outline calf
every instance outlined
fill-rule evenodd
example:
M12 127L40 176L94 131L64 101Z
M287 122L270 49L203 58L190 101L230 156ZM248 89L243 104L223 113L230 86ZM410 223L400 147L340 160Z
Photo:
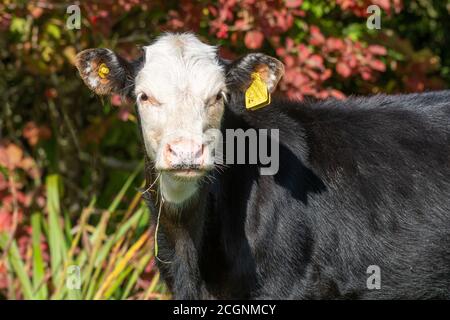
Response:
M223 60L217 55L216 48L203 43L192 34L165 34L144 49L143 57L130 63L107 49L89 49L78 54L77 67L86 84L98 94L118 93L135 99L143 143L145 147L147 189L144 194L157 226L158 266L165 281L177 299L297 299L346 298L376 299L395 298L450 298L450 140L450 91L399 95L305 102L274 98L269 106L255 111L246 110L246 95L257 79L266 104L284 71L282 62L260 53L249 54L233 62ZM234 164L242 150L230 144L231 139L216 139L217 135L227 136L232 129L257 130L267 133L257 136L260 149L263 141L271 144L267 150L278 163L270 173L264 172L267 163ZM238 152L234 158L223 160L230 151ZM245 148L245 157L251 156Z

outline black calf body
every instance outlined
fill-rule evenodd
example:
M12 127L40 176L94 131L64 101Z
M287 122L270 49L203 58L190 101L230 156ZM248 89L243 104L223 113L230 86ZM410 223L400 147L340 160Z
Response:
M165 193L145 192L153 217L160 216L158 239L161 272L176 298L245 298L252 299L275 298L309 299L324 298L450 298L450 91L394 96L379 96L306 103L292 102L275 99L270 106L254 111L245 111L244 95L250 105L259 106L268 101L264 91L273 93L284 72L284 66L280 61L260 53L250 53L234 61L225 61L218 56L215 48L202 43L192 34L167 34L145 49L142 57L131 63L107 49L89 49L78 53L76 65L84 82L97 94L120 94L136 100L146 152L148 183L152 183L162 171L176 168L164 164L170 157L160 157L171 143L194 141L181 136L180 128L200 131L221 126L222 131L235 128L279 130L279 171L274 175L261 175L258 165L230 165L222 171L214 171L202 179L200 188L194 197L171 198ZM370 270L380 271L381 286L370 287ZM175 196L194 189L181 189L188 184L180 183ZM164 195L168 200L162 204L156 200ZM188 202L176 207L177 200Z
M258 299L272 298L279 299L359 298L364 299L395 298L450 298L450 90L434 93L353 98L342 101L330 100L312 103L289 102L275 99L269 107L252 112L243 110L242 95L231 96L224 115L223 128L279 129L280 145L280 169L275 176L261 176L257 165L231 165L222 172L215 172L212 179L205 179L197 196L181 210L162 204L158 239L160 259L170 263L158 263L161 273L177 299L229 298ZM368 266L379 266L381 273L381 289L367 289ZM160 205L149 195L147 199L155 217Z

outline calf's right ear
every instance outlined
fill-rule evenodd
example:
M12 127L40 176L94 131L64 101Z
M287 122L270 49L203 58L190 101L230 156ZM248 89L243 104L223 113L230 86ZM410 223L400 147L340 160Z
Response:
M98 48L96 49L87 49L77 54L76 59L76 65L81 77L87 86L97 94L102 95L106 95L114 93L124 96L130 95L134 86L134 75L133 64L106 48Z

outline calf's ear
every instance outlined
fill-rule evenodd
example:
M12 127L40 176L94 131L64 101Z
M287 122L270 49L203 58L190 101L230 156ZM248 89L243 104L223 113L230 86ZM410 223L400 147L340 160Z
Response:
M248 88L252 81L252 74L258 73L260 77L265 83L269 92L271 93L275 90L278 83L284 73L284 66L282 62L274 58L261 53L251 53L231 63L227 67L227 74L226 78L227 84L231 91L237 90L243 92Z
M106 95L114 93L124 96L130 95L134 86L134 75L133 64L106 48L97 48L95 49L87 49L77 54L76 59L76 65L81 77L87 86L97 94L102 95Z

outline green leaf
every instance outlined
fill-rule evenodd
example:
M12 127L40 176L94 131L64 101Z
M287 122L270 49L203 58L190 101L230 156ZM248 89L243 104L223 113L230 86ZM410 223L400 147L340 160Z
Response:
M87 281L89 278L89 287L83 289L87 299L93 296L95 288L98 285L96 281L99 275L99 268L114 244L117 241L126 233L126 231L132 224L137 222L143 210L138 210L134 216L138 215L136 221L132 218L127 221L124 225L115 232L114 236L109 239L102 245L104 239L107 223L111 214L116 210L130 186L143 167L143 163L141 163L129 177L108 208L106 213L105 213L91 238L93 245L93 249L90 255L88 265L86 269L83 273L83 281ZM98 269L92 274L94 267ZM123 230L125 225L126 229Z
M55 286L59 283L60 272L63 267L67 252L67 249L65 245L65 241L62 230L62 226L60 222L60 211L59 188L59 176L55 174L46 177L47 197L48 223L48 239L50 254L50 258L52 275L52 279Z
M31 282L26 270L18 249L17 245L15 240L13 240L9 248L8 253L8 260L11 265L14 272L17 276L19 280L21 287L21 291L23 294L24 298L30 300L34 300L35 298L33 294L33 290ZM9 235L5 233L0 233L0 247L4 250L6 250L6 246L8 242Z
M36 212L31 215L32 237L33 266L33 286L35 294L37 299L43 300L47 299L48 293L47 288L44 277L45 277L45 268L42 256L41 243L41 213Z
M21 35L25 34L27 31L27 23L26 19L17 17L14 17L11 22L10 27L10 31L14 33L17 33Z
M56 39L60 39L61 37L61 32L58 26L53 24L48 24L46 28L47 33L52 36L52 37Z
M359 40L362 36L365 30L365 25L358 24L356 23L351 23L353 24L349 24L343 31L344 35L348 37L352 40L355 41Z

